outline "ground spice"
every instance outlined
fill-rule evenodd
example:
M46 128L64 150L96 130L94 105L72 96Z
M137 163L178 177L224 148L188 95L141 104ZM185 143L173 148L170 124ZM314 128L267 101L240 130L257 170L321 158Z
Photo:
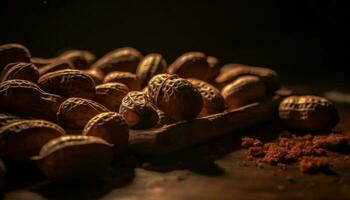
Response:
M350 133L340 134L321 135L315 136L309 135L301 136L297 136L293 134L289 134L283 133L275 142L263 143L258 139L246 137L242 138L242 147L248 148L247 153L247 160L255 161L256 165L260 167L264 163L278 166L283 170L287 170L287 164L298 162L300 171L306 173L313 173L322 170L330 170L330 164L326 158L328 150L339 151L350 150Z

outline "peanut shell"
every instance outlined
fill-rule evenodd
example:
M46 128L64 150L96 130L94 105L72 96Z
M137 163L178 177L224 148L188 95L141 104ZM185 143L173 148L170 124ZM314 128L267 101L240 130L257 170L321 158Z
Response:
M145 129L154 127L157 124L158 120L158 116L156 111L148 100L144 93L143 92L135 91L131 91L123 98L122 103L119 110L119 113L122 114L129 126L133 129Z
M188 79L189 83L190 81L194 87L198 89L202 96L204 104L202 109L198 116L201 117L219 113L224 111L225 107L225 101L220 92L220 91L213 86L206 82L196 79Z
M299 130L308 131L326 131L334 128L339 121L339 116L337 111L335 107L331 102L324 98L316 96L291 96L286 98L280 103L279 110L279 115L285 124L291 128Z
M232 110L249 104L258 101L264 97L265 97L266 92L266 88L263 81L259 78L255 76L241 76L231 83L225 86L221 92L221 93L224 98L229 110Z
M110 52L105 55L100 59L93 64L92 68L97 68L99 69L105 74L115 71L123 71L132 73L136 73L136 69L139 63L142 59L143 57L141 53L137 50L133 48L129 47L123 47L125 48L120 48Z
M60 125L61 124L64 128L71 129L82 130L88 121L95 116L103 112L108 112L109 110L102 105L94 101L88 99L78 98L74 98L74 97L66 100L61 104L58 110L57 115L57 119Z
M148 84L148 88L147 93L153 105L167 114L171 118L177 121L184 120L192 120L199 114L202 109L203 105L203 100L201 95L199 91L188 81L184 79L180 78L176 75L164 74L160 74L153 77Z
M6 65L1 74L1 82L8 80L14 79L18 79L25 80L35 83L37 83L39 76L38 68L32 64L30 63L11 63L7 65Z
M38 156L32 157L32 159L36 161L45 175L51 179L57 180L66 179L76 179L95 178L104 174L110 167L113 157L113 152L112 145L103 140L103 139L91 136L77 135L65 135L52 140L45 144L40 151Z
M166 73L167 71L167 64L165 60L162 56L161 54L150 54L146 56L145 56L141 62L139 64L136 71L136 75L139 79L141 83L141 87L145 87L153 76L162 73Z
M66 133L61 127L56 124L43 120L19 120L21 121L14 122L0 128L0 156L9 160L18 162L28 160L30 159L30 157L38 154L41 147L49 141Z
M129 128L123 116L117 113L113 112L106 112L97 115L91 119L89 121L85 126L83 131L83 135L95 136L103 139L109 143L114 145L114 149L121 150L125 148L128 144L129 132Z
M0 71L2 71L2 70L7 64L17 62L24 62L29 63L30 61L31 55L28 49L24 46L20 44L3 44L5 45L0 45Z
M122 100L127 94L129 91L128 87L121 83L114 82L108 83L107 83L96 86L96 94L94 100L103 105L107 108L112 111L119 111L119 108L121 104Z
M95 94L95 83L93 79L89 76L83 72L79 70L69 69L64 69L66 70L61 70L45 74L38 79L38 84L42 89L51 93L58 94L64 97L73 97L88 98L92 98Z
M4 112L15 113L22 115L26 115L55 121L56 117L56 113L60 105L64 99L57 95L47 93L40 89L39 86L31 82L24 80L13 79L0 83L0 111Z
M129 88L129 91L136 91L140 90L140 81L135 74L133 74L129 72L124 72L114 71L116 72L112 72L106 75L104 79L104 83L113 82L117 82L121 83L125 85Z

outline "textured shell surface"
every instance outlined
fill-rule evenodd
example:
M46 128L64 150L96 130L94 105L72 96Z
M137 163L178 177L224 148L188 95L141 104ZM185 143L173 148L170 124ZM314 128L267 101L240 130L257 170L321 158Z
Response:
M115 72L112 72L106 75L104 83L105 82L109 82L113 80L114 79L130 78L136 78L136 75L129 72L113 71Z
M100 138L92 136L78 135L65 135L52 140L43 146L39 153L39 159L41 159L48 156L53 153L60 150L71 146L84 145L95 144L99 144L107 147L112 147L113 145Z
M68 99L61 104L59 109L58 114L60 114L63 112L68 112L78 106L86 106L90 107L95 110L98 109L103 111L108 112L108 109L96 102L91 100L82 98L77 98L73 97Z
M306 119L309 117L309 113L315 111L317 107L329 107L334 105L331 102L324 98L316 96L312 96L311 95L307 96L291 96L284 99L281 103L279 107L280 113L280 117L283 118L289 118L290 114L295 111L300 112L300 119Z
M62 135L65 134L65 131L58 125L48 121L44 120L21 120L16 122L15 122L8 125L0 128L0 137L1 137L5 136L2 134L7 133L17 133L22 131L26 129L37 128L41 128L41 127L45 128L49 128L54 129L61 133Z
M135 91L131 91L124 97L122 101L122 106L120 107L125 107L130 109L133 110L139 108L141 108L147 106L148 102L146 97L144 93L143 92Z
M109 82L111 83L106 83L96 86L96 92L101 93L109 93L107 92L111 90L115 91L114 90L122 93L126 93L125 94L129 92L128 87L121 83L115 82Z
M84 130L83 134L89 132L92 127L95 126L99 126L104 124L105 122L113 120L119 124L121 125L125 125L127 126L126 122L122 116L122 115L119 114L115 112L105 112L100 114L99 114L92 118L86 125L84 129Z
M32 64L30 63L20 63L22 62L12 65L10 68L6 69L9 65L6 66L1 75L2 81L13 79L14 79L24 73L31 76L33 76L29 78L35 82L36 82L39 77L38 68Z
M168 80L173 80L179 78L179 76L174 74L170 75L171 74L161 74L154 76L149 82L147 92L148 95L151 99L154 104L157 105L157 100L158 102L159 95L163 87L163 86L167 81Z
M47 93L45 92L39 88L39 86L29 81L17 79L11 79L13 80L8 80L1 83L0 84L0 93L4 92L4 95L2 96L6 96L6 91L12 88L23 88L35 90L40 93Z
M139 75L141 77L146 77L147 75L147 73L153 74L157 71L157 67L159 67L159 66L162 61L162 56L159 54L152 54L148 55L141 61L139 65L140 67L137 68L137 75Z
M155 54L150 54L144 57L144 58L139 64L137 68L136 73L137 77L141 80L142 84L142 86L145 86L152 77L157 74L161 73L165 73L167 70L167 64L165 60L163 59L162 55L153 53Z
M48 73L41 76L38 82L40 83L41 82L47 81L51 79L58 78L60 78L60 81L58 82L63 83L71 80L75 80L78 77L90 80L92 82L94 82L92 78L82 71L81 70L69 69L63 69L65 70L61 70L53 72Z
M162 88L161 89L163 95L162 98L163 101L168 102L172 96L176 93L179 88L185 86L192 86L192 84L188 81L186 79L178 78L176 79L167 79L165 83L164 83ZM187 88L191 88L193 87L189 87Z
M209 100L213 100L215 99L219 96L221 96L220 91L210 84L200 80L196 79L188 79L188 81L190 81L194 87L198 89L202 95L204 97Z
M227 94L233 93L241 90L245 88L244 87L250 84L254 84L260 82L261 82L260 78L255 76L251 76L247 75L248 76L243 76L237 79L230 84L225 87L222 91L222 94L225 96Z

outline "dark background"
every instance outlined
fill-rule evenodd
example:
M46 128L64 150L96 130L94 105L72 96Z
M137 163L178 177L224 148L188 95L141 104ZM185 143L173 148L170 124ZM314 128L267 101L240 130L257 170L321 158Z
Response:
M291 81L309 80L315 82L332 82L332 84L349 85L350 82L346 76L350 75L349 56L349 49L350 41L349 36L350 8L348 0L261 0L201 1L141 1L133 0L97 1L77 0L73 1L57 0L33 1L1 0L1 18L0 43L18 42L23 44L31 50L33 56L50 57L67 48L87 49L99 56L110 50L124 46L133 46L145 54L153 52L161 52L167 59L170 64L181 53L198 50L219 57L222 63L234 62L252 65L271 67L279 72L283 79Z

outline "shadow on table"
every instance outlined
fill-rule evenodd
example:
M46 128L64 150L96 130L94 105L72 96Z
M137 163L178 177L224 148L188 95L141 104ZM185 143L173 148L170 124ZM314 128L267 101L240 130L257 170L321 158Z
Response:
M51 181L46 179L36 167L32 166L28 166L29 168L15 171L18 173L13 172L7 176L6 188L3 190L7 192L18 190L25 190L39 194L46 199L87 199L85 200L96 199L102 197L112 190L126 186L130 184L135 177L134 168L130 167L120 166L110 170L104 177L96 179L80 180ZM4 198L0 196L1 199Z
M275 122L270 122L258 127L248 130L218 138L207 143L199 145L174 153L159 157L147 158L141 159L139 167L141 167L147 170L162 172L169 172L175 170L186 169L199 174L211 176L215 176L223 174L224 172L219 166L215 164L216 160L234 151L241 149L241 138L247 136L260 139L264 142L271 141L277 138L279 133L283 129L276 120Z
M125 169L118 172L114 171L109 175L103 178L92 180L85 180L65 181L61 181L49 182L38 184L30 188L31 191L41 194L44 197L48 199L80 199L89 200L101 198L109 192L115 189L119 188L124 187L131 183L134 178L134 169Z

